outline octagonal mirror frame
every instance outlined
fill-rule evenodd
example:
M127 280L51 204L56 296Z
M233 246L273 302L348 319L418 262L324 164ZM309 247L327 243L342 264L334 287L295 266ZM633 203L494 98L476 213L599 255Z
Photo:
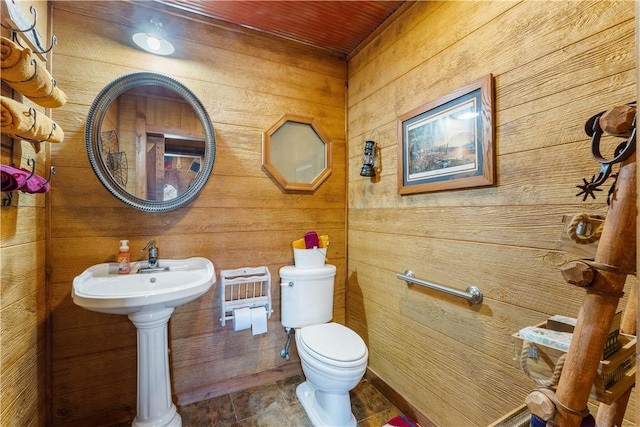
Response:
M331 141L315 120L307 117L292 115L284 115L279 121L263 134L262 161L262 166L280 186L284 192L313 192L332 174L332 146ZM312 150L305 150L311 146Z

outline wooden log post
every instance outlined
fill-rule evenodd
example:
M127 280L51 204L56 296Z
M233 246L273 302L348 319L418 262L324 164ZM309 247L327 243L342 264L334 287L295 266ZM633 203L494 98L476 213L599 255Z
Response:
M595 379L613 318L629 272L635 271L636 246L636 157L634 153L630 158L620 163L615 192L613 194L595 259L595 264L617 267L618 271L607 268L597 269L593 282L587 289L587 293L579 313L571 345L567 354L563 371L559 381L556 393L557 412L554 421L560 427L579 427L583 416L582 412L586 410L590 392Z
M626 391L615 401L610 404L601 403L599 406L596 419L596 425L602 427L608 427L621 426L623 421L627 406L633 387ZM638 285L634 284L629 295L628 303L624 311L620 329L620 332L631 335L636 335L637 313L637 289Z

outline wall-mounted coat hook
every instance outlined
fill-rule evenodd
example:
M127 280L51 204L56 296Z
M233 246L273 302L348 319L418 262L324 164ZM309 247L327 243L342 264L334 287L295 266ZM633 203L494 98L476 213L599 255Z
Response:
M27 181L32 178L35 173L36 164L35 159L31 158L29 158L28 160L27 158L27 163L30 167L31 165L31 171L30 175L26 178L26 182Z
M28 164L33 167L30 175L29 175L24 184L18 190L29 193L44 193L50 190L50 182L52 177L55 172L55 167L51 166L49 175L46 179L36 174L35 173L35 160L31 158L28 160Z
M6 197L2 199L2 206L9 207L7 206L11 206L13 196L13 192L7 192L7 193Z
M55 35L52 36L51 44L49 48L45 48L41 37L36 27L38 16L37 11L34 6L30 6L29 12L34 16L31 22L23 11L20 5L10 0L2 0L2 15L4 15L4 21L11 25L0 24L4 28L11 31L11 39L15 42L22 46L17 37L18 33L22 34L27 41L33 52L40 55L43 59L46 53L50 52L57 43L57 39Z
M44 186L48 184L50 184L51 180L53 176L56 172L56 170L55 166L51 166L49 176L43 185Z
M36 165L36 161L32 158L27 158L27 164L31 167L31 171L21 168L5 165L0 165L0 169L2 181L2 191L6 193L6 197L2 199L2 206L11 206L14 191L20 191L33 194L38 193L44 193L49 191L52 178L56 171L54 166L50 167L49 177L45 178L40 176L35 173Z

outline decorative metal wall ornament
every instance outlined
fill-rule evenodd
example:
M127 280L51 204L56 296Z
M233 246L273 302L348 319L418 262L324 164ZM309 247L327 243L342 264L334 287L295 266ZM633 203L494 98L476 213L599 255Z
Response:
M612 174L612 166L617 163L627 160L635 151L636 127L636 121L637 117L635 114L630 127L623 133L615 136L620 136L627 137L627 140L619 144L614 151L614 157L610 160L605 159L601 152L600 144L603 133L605 133L600 124L600 117L608 111L603 111L591 117L585 124L585 132L592 138L591 149L592 155L601 165L600 169L597 175L593 175L590 181L583 177L583 185L576 185L581 191L576 194L577 197L583 195L583 203L590 196L595 199L595 191L602 191L599 187L603 185L609 177L614 178L614 182L610 188L607 198L607 204L610 204L610 198L615 189L615 180L618 174ZM636 103L634 102L627 105L635 107Z

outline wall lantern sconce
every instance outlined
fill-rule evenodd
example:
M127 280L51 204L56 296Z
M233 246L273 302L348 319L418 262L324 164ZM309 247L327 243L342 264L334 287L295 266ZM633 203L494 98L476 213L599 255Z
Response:
M151 27L150 27L149 31L135 33L132 37L135 44L142 49L151 53L164 56L171 55L175 50L172 44L162 36L162 23L156 19L151 19L150 22Z
M367 140L365 143L364 153L362 162L363 164L360 173L361 176L370 177L376 177L376 172L374 168L375 164L375 150L376 142L372 140Z

